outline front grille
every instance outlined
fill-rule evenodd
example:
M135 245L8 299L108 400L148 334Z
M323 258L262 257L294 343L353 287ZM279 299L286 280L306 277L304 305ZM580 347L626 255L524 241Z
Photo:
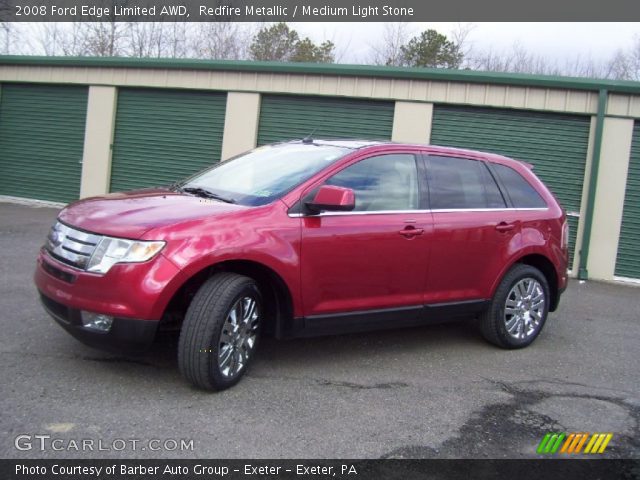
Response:
M52 276L68 283L74 283L77 277L74 275L66 272L52 265L48 261L44 260L42 262L42 268L48 273Z
M87 233L70 227L60 222L56 222L49 233L45 246L47 250L53 257L66 264L79 269L85 270L92 255L102 237L98 235Z

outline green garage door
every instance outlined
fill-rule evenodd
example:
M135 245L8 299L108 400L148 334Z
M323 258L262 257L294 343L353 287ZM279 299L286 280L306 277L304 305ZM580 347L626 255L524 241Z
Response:
M156 89L120 89L118 95L112 162L110 191L121 191L169 184L186 177L220 160L226 104L226 94L195 91L180 91Z
M362 100L342 98L266 95L262 97L258 137L258 145L294 139L301 139L313 132L313 136L317 138L391 139L395 102Z
M571 267L578 224L577 215L580 209L590 128L590 118L586 116L468 107L435 106L431 139L431 144L461 147L500 154L533 164L537 175L554 193L569 214Z
M79 198L88 91L88 87L14 84L2 84L0 91L0 195L5 195L66 203Z
M631 153L626 186L622 223L619 240L615 272L617 276L640 279L640 253L639 249L640 243L640 121L636 121L634 127Z

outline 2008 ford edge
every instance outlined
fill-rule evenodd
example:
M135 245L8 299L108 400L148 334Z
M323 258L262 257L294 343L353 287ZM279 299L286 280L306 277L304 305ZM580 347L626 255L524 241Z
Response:
M568 226L563 209L527 164L492 154L431 146L362 141L308 139L261 147L222 163L171 186L88 198L63 208L39 255L35 279L44 307L64 329L87 344L99 347L135 350L151 344L158 329L180 329L179 368L186 378L202 388L216 390L231 387L243 376L255 354L261 334L282 338L405 326L476 316L485 339L503 348L527 347L537 337L567 284Z

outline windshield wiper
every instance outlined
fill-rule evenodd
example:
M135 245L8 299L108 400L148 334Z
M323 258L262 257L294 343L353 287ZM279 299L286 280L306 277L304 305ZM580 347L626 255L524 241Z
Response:
M210 191L201 187L181 187L180 191L204 197L213 199L232 204L236 203L235 199L225 197Z

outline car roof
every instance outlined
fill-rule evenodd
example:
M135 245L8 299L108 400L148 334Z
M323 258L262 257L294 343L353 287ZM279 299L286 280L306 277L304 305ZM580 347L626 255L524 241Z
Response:
M334 146L352 149L359 149L372 146L381 145L392 142L375 140L357 139L343 139L345 138L337 139L325 138L319 139L308 137L304 139L288 141L282 143L299 144L306 144L321 145Z
M356 150L366 148L383 146L408 147L428 153L450 155L459 155L464 157L487 160L492 162L506 164L520 164L525 166L529 169L533 169L533 165L523 161L493 153L460 148L416 143L397 142L386 140L352 139L336 138L337 139L325 138L319 139L308 137L301 140L295 140L282 143L304 143L318 145L336 146Z

